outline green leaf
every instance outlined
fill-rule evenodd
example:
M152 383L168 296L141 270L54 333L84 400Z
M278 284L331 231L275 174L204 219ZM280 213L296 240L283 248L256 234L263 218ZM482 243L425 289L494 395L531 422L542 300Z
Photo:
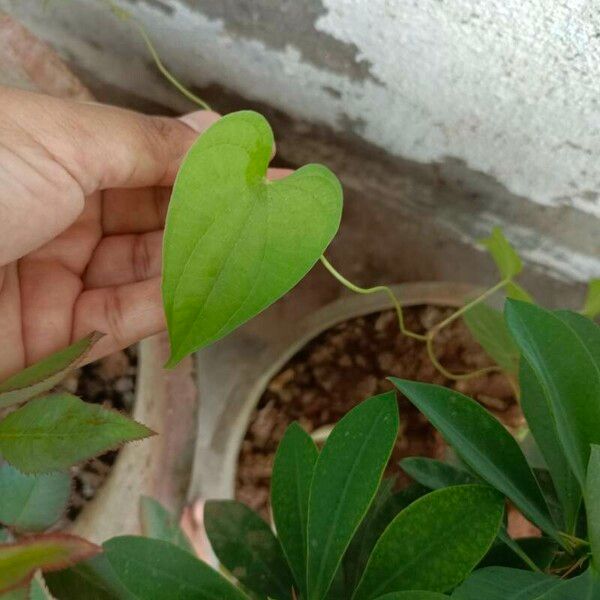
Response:
M309 497L307 578L308 600L321 600L325 596L346 549L375 496L398 433L399 423L397 400L393 391L365 400L341 419L331 432L317 460Z
M293 586L293 578L286 562L280 545L270 528L257 514L239 501L207 501L204 510L204 523L207 535L217 558L230 573L247 588L260 595L273 597L279 600L290 599Z
M81 597L81 590L85 589L85 600L139 600L138 596L133 596L123 585L110 564L105 554L99 554L70 568L46 574L46 581L49 588L56 597L61 600L75 599Z
M538 377L525 358L520 363L519 381L521 392L520 404L531 432L539 449L545 461L562 508L563 523L557 522L558 526L565 527L567 531L573 531L581 502L581 489L567 459L560 442L557 429L550 402Z
M97 332L94 332L70 346L51 355L14 375L0 384L0 408L23 402L51 389L61 381L67 373L81 363L94 345L104 335Z
M572 579L562 582L558 585L539 597L539 600L596 600L600 599L600 578L596 571L592 568L588 568L586 572Z
M271 502L274 522L278 537L295 579L297 586L303 598L306 594L307 527L310 485L318 455L318 450L310 435L303 430L298 423L291 423L279 445L274 461L271 483Z
M590 318L594 318L600 314L600 279L592 279L589 283L586 297L582 311L584 315Z
M25 538L16 543L0 545L0 592L27 582L37 570L50 571L65 568L97 553L100 549L96 546L80 538L64 534L49 534Z
M163 299L171 344L171 356L167 365L173 366L187 354L219 339L267 307L295 286L317 261L334 236L339 226L342 207L342 189L334 174L322 165L306 165L284 179L270 182L265 177L273 146L273 134L267 121L256 112L242 111L225 116L207 130L191 148L178 173L169 205L164 238Z
M165 541L133 536L120 536L107 541L103 545L106 558L122 584L133 596L142 600L213 600L248 600L247 596L216 571L187 552Z
M345 597L349 596L356 587L363 573L371 553L378 539L385 529L398 513L428 492L425 488L419 485L412 485L399 492L392 494L392 488L394 483L393 479L386 479L382 483L375 499L353 538L343 558L343 563L348 593Z
M29 596L29 600L54 600L54 599L47 587L45 582L43 578L40 573L37 573L32 580L30 586Z
M142 534L146 537L167 541L195 555L195 552L190 541L179 525L178 519L162 506L158 501L143 495L140 499L140 517Z
M433 489L437 489L455 485L459 485L478 482L476 478L466 471L438 460L422 457L409 457L400 461L400 467L414 480L424 486Z
M589 463L587 473L585 492L585 498L588 526L588 535L593 555L593 560L597 570L600 569L600 445L592 445Z
M509 281L504 287L507 298L518 300L525 302L531 303L535 303L534 298L521 286L517 282L513 281Z
M8 529L4 528L5 527L0 527L0 544L6 543L12 541L12 537Z
M537 573L517 569L501 567L490 567L476 571L459 587L452 594L452 600L539 600L548 591L560 585L562 580L542 573Z
M508 567L518 569L531 570L531 565L526 562L525 557L539 569L544 570L549 567L555 557L557 546L555 541L546 537L530 537L513 540L507 533L503 533L502 528L499 537L500 542L494 545L478 566L478 568L487 567Z
M490 253L500 273L502 279L510 279L519 274L522 269L522 261L514 249L504 235L500 227L493 227L490 237L480 240L480 243L484 245Z
M1 464L0 469L0 522L21 531L41 531L46 529L58 520L64 511L70 495L71 485L70 475L65 472L39 475L26 475L7 464Z
M449 597L446 595L435 592L411 590L412 591L395 592L381 596L376 600L442 600Z
M446 488L430 493L412 504L395 518L379 539L371 555L364 574L352 600L371 600L384 593L413 589L443 592L453 588L466 577L488 551L499 530L504 512L504 499L498 492L485 485L466 485Z
M583 488L584 484L591 444L600 442L600 366L598 362L596 340L600 339L597 326L580 315L572 318L585 320L585 327L590 327L593 337L584 338L563 313L558 315L533 305L516 301L508 301L505 310L507 324L525 359L534 371L547 399L554 418L559 439L572 470Z
M395 378L389 379L420 411L424 413L435 427L460 456L464 463L483 479L503 493L518 507L525 516L558 541L560 537L552 521L544 498L537 482L518 444L502 424L475 401L453 390L436 385L406 381Z
M479 303L470 308L463 316L464 321L475 340L479 343L489 356L505 371L512 374L517 374L519 365L519 350L512 338L506 326L501 312L483 303Z
M144 426L114 411L84 402L72 395L63 393L43 397L32 401L5 417L0 423L0 452L6 460L23 472L32 473L63 470L80 461L94 456L128 441L137 440L153 435L151 431Z

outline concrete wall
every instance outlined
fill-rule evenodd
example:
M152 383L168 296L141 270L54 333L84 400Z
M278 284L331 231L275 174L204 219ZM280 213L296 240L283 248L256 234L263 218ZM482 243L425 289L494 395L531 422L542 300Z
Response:
M397 208L416 225L407 235L415 244L424 234L418 223L426 222L430 233L469 247L494 224L502 224L532 265L565 280L580 281L600 274L600 167L600 0L175 0L130 0L121 2L146 28L165 63L191 87L204 90L223 109L254 101L279 124L280 150L287 161L326 160L366 204L372 200ZM0 0L0 7L20 18L37 34L53 43L82 77L104 98L132 103L142 101L181 110L190 108L158 75L140 39L130 24L117 21L102 0ZM475 263L464 266L459 259L450 271L465 279ZM325 126L335 131L317 146Z

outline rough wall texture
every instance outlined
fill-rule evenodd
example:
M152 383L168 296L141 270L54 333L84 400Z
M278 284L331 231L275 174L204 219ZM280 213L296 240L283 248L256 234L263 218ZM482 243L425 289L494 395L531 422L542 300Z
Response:
M411 0L123 0L120 4L144 24L165 63L190 86L201 88L216 83L243 97L279 109L297 118L303 132L311 134L310 124L325 124L364 148L365 158L380 150L389 168L413 166L434 183L441 176L462 190L453 195L422 194L410 197L410 185L398 194L397 203L409 212L423 211L466 244L497 223L504 225L530 261L564 278L578 281L600 274L600 170L597 165L600 154L600 0ZM91 84L177 109L189 108L157 75L144 46L129 24L117 21L102 0L48 0L45 10L39 0L0 0L0 7L18 16L39 35L53 43ZM307 152L290 148L287 158L294 160ZM355 178L359 157L347 175ZM379 193L390 196L393 206L393 187Z

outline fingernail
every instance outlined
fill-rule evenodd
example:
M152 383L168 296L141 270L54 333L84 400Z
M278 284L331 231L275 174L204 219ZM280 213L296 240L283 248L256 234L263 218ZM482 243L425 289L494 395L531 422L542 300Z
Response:
M221 118L221 115L213 111L199 110L179 117L180 120L197 132L201 133L207 129L211 125Z

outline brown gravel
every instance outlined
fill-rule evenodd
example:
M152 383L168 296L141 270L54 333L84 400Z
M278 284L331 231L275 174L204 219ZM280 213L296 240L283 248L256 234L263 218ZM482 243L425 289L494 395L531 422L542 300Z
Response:
M456 382L447 379L435 369L428 358L424 344L400 334L394 311L386 311L347 321L321 334L295 355L271 381L253 413L240 453L236 485L236 497L267 517L270 479L274 454L287 426L296 419L309 434L332 425L363 399L392 388L385 378L390 375L449 386L477 399L508 426L518 428L523 421L509 384L503 375L494 373L470 380ZM401 430L390 464L390 470L401 476L400 486L409 480L399 472L397 465L399 458L416 455L440 458L444 451L443 441L424 417L403 397L399 397ZM436 340L436 352L441 363L452 372L471 372L493 363L471 337L461 320L441 331ZM405 320L408 328L421 333L450 314L452 309L424 306L405 309Z

